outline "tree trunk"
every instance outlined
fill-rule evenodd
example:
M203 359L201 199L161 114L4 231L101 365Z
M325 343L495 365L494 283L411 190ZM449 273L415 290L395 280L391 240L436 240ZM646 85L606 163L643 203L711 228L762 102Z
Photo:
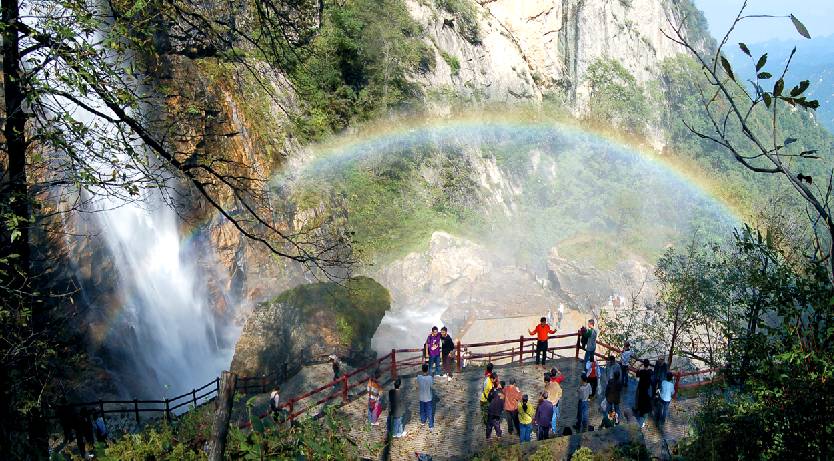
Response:
M29 202L26 169L26 115L24 111L24 90L21 84L21 68L18 31L16 26L19 16L19 5L17 0L1 0L0 4L4 27L2 35L3 83L6 122L3 131L8 159L8 169L4 172L0 186L0 212L10 213L21 221L13 228L5 224L6 220L0 221L4 231L0 237L0 259L7 258L11 255L18 255L12 260L16 270L11 271L8 276L13 278L12 289L20 289L28 279L29 263ZM8 266L13 265L10 261L2 264ZM12 230L18 231L12 236Z
M236 384L236 375L228 371L223 371L220 380L220 391L217 397L218 401L218 406L215 412L215 416L211 436L209 443L209 452L208 457L209 461L222 461L225 449L228 432L231 413Z

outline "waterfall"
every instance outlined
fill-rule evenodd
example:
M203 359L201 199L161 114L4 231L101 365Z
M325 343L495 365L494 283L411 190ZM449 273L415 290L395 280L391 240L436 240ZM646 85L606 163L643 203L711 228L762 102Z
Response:
M94 213L118 275L118 294L123 304L119 325L110 331L117 336L127 330L131 333L128 338L110 338L109 342L119 344L120 353L129 363L117 364L131 371L120 376L135 376L141 380L141 387L156 397L177 395L209 382L230 364L237 327L221 322L210 301L206 279L208 275L197 263L198 248L182 241L178 227L178 218L174 209L164 202L159 191L149 190L142 201L117 203L115 198L105 199L100 211ZM214 260L203 253L203 259Z

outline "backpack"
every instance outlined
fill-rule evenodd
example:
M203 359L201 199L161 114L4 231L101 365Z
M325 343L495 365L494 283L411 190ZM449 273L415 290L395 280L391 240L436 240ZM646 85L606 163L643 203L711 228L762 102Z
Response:
M580 330L580 339L581 345L583 348L587 345L589 337L589 330L583 326Z

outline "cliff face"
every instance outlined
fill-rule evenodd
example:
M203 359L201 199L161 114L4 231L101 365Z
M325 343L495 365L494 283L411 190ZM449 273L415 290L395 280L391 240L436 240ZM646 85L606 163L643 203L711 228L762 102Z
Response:
M663 0L534 0L526 1L504 0L481 0L473 5L479 31L479 40L467 39L459 15L436 6L436 2L409 0L408 5L414 17L422 24L437 55L438 67L419 81L431 90L450 89L455 93L477 99L500 101L524 100L537 101L550 97L566 102L575 113L581 114L588 109L590 90L585 78L589 65L601 58L616 58L641 84L657 78L660 61L686 51L663 35L663 30L670 31L670 22L675 23L685 14L681 9L681 3ZM461 68L456 71L443 59L444 55L458 59ZM692 30L692 34L704 33Z
M409 12L422 28L422 39L435 56L436 66L407 77L418 84L427 109L443 114L460 99L470 103L558 101L579 116L588 111L591 94L586 76L589 66L602 57L616 58L641 84L656 79L660 61L683 51L661 34L669 19L678 17L689 3L669 0L492 0L451 2L432 0L405 0ZM308 154L289 128L292 115L305 105L286 76L262 63L228 65L198 54L171 56L168 75L161 76L160 84L173 88L164 110L177 115L181 123L176 150L197 155L224 157L248 166L247 172L265 179L280 171L292 177L292 170L305 163ZM303 268L271 256L263 247L248 241L201 200L185 191L180 208L184 230L213 251L200 256L213 308L225 322L247 323L243 334L249 338L278 321L287 323L289 336L302 342L291 330L305 320L284 314L266 320L264 311L245 321L253 306L295 286L313 281ZM457 267L451 260L461 258L454 245L442 245L437 236L432 239L433 256L414 256L373 272L385 286L392 287L396 306L401 310L433 293L448 295L447 304L461 304L464 287L476 282L467 271L451 280L434 282L440 272L435 267ZM490 159L474 163L473 178L487 193L482 200L511 215L518 187ZM291 230L328 214L334 203L300 207L283 199L292 185L259 183L252 187L269 188L278 197L271 212ZM105 300L109 312L120 301L111 295L114 282L103 273L89 277L90 254L105 260L92 242L81 253L78 267L93 298ZM521 269L509 267L503 272L523 286L536 286L535 277ZM236 354L235 368L254 372L266 369ZM539 305L554 301L554 294L543 292ZM235 197L221 196L224 204L235 204ZM418 274L424 274L431 282L413 280ZM498 280L483 281L486 293L495 293L486 287ZM412 288L428 282L423 292ZM90 331L95 333L98 327L94 318ZM256 318L262 318L263 324L255 328Z

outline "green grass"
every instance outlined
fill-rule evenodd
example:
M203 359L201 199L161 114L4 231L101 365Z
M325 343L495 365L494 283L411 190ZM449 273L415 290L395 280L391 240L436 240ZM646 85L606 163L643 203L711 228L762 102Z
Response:
M457 75L460 70L460 63L459 59L455 56L448 53L444 51L441 51L441 55L446 63L448 64L451 70L451 75Z

